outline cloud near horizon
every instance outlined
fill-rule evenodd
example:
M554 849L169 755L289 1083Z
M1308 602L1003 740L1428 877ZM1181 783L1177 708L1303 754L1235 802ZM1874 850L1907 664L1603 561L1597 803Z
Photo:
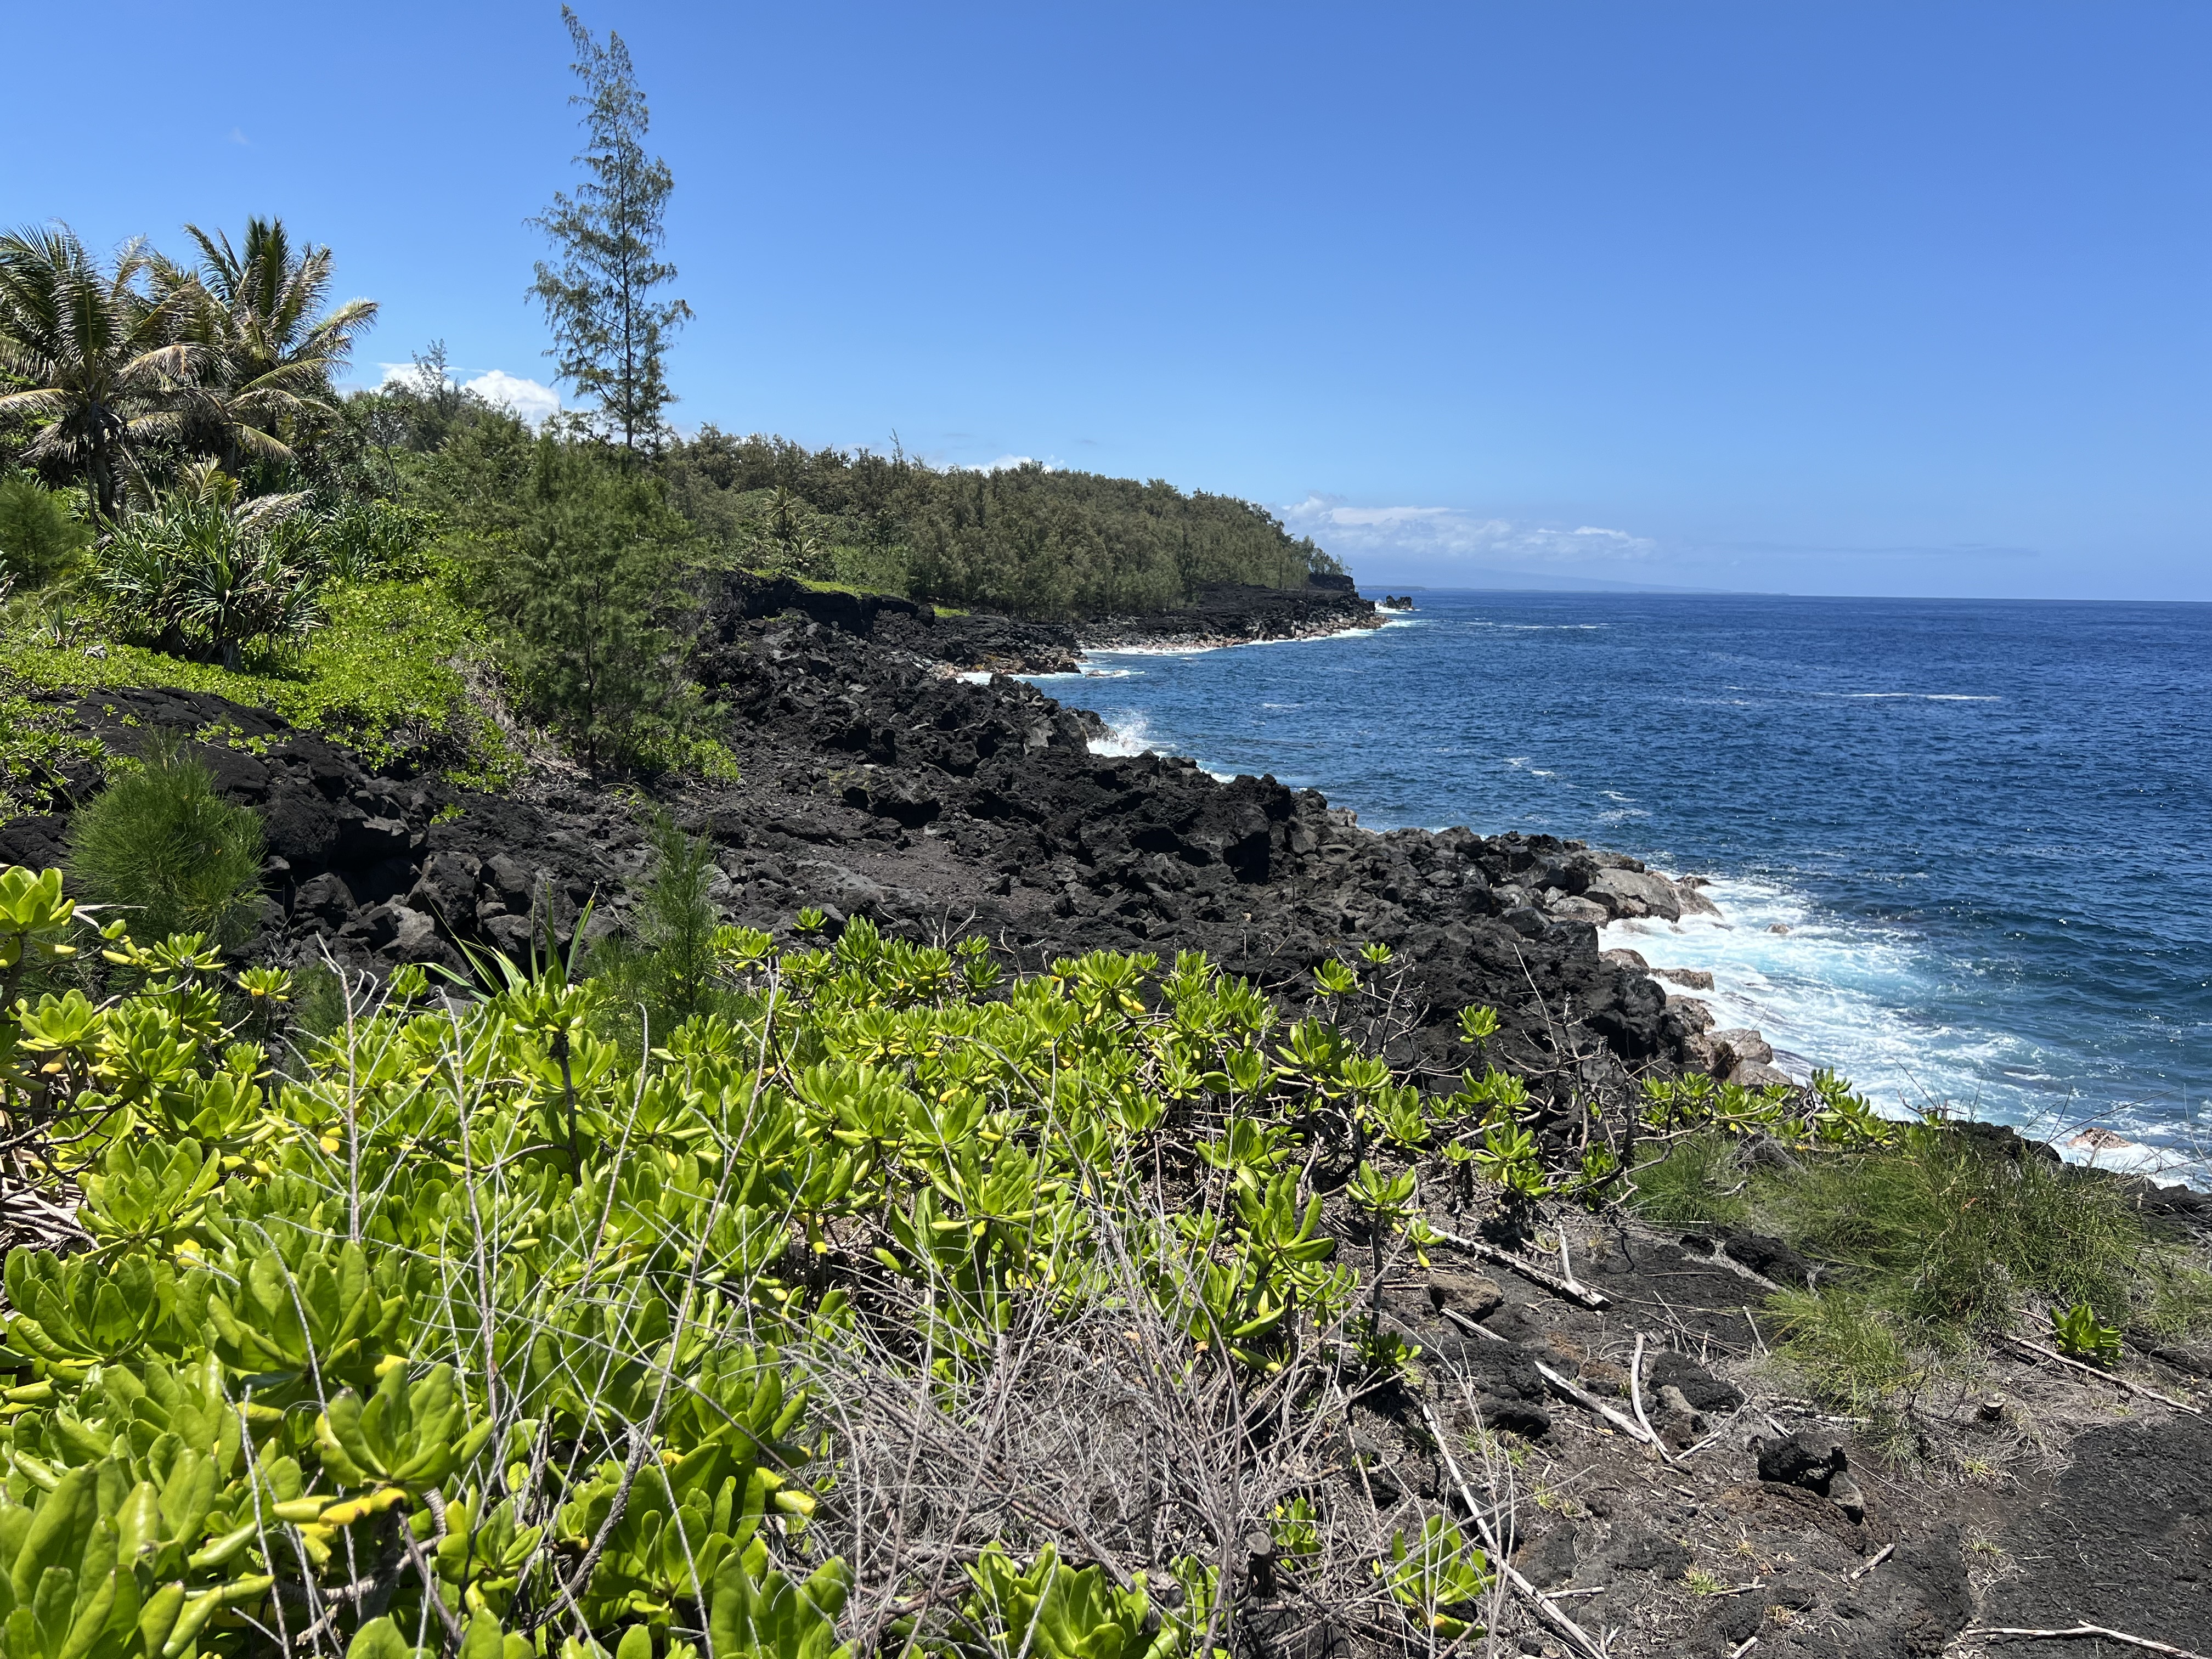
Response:
M1457 508L1419 506L1353 507L1339 498L1316 494L1279 510L1284 523L1293 533L1310 536L1331 553L1394 555L1424 559L1534 559L1554 562L1611 562L1649 558L1659 550L1655 539L1595 525L1564 529L1479 516Z
M451 377L464 388L509 411L535 428L542 425L562 408L557 390L530 379L514 375L500 369L491 369L463 380L458 374ZM422 373L411 363L381 363L384 373L380 386L419 386Z
M1063 465L1055 459L1047 458L1042 460L1031 456L1006 453L989 462L972 465L951 463L948 470L994 473L1002 471L1012 471L1032 465L1040 465L1046 472L1061 470Z

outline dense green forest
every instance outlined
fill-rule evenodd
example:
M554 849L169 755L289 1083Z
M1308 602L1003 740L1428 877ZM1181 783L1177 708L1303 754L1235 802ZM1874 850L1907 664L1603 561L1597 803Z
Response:
M784 439L732 436L710 427L668 453L671 499L688 520L735 558L808 576L1029 617L1060 617L1167 609L1188 599L1200 584L1222 580L1290 587L1340 567L1309 539L1293 539L1264 507L1234 498L1031 464L995 471L931 468L901 454L805 449Z

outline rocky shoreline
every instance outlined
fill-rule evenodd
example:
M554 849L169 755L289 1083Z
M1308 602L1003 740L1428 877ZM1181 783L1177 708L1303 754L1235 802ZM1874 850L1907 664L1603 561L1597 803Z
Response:
M1375 618L1366 601L1334 589L1075 630L939 612L908 602L733 577L708 600L697 674L727 711L740 781L670 783L662 803L714 847L714 900L729 918L792 939L802 908L934 939L980 932L1010 967L1032 971L1089 950L1205 951L1297 1011L1310 1006L1313 967L1370 945L1390 949L1386 1000L1365 1033L1402 1072L1437 1085L1494 1059L1528 1079L1537 1134L1563 1152L1590 1103L1632 1103L1641 1076L1693 1069L1741 1084L1784 1082L1757 1032L1717 1029L1693 970L1651 971L1634 952L1601 948L1605 923L1712 912L1696 878L1670 878L1630 857L1546 836L1360 829L1353 813L1264 776L1218 781L1186 758L1096 753L1102 726L1006 672L1074 661L1083 647L1296 637ZM1969 1626L2087 1620L2182 1644L2203 1628L2194 1606L2206 1526L2200 1482L2143 1477L2212 1459L2203 1419L2136 1401L2116 1424L2112 1387L2004 1350L1989 1360L1984 1397L1940 1426L1924 1467L2002 1468L2006 1484L1891 1472L1839 1421L1789 1395L1764 1355L1778 1332L1756 1306L1813 1271L1780 1241L1725 1233L1685 1238L1566 1206L1548 1225L1574 1296L1526 1255L1437 1246L1421 1274L1381 1287L1377 1306L1470 1383L1481 1421L1520 1436L1538 1500L1503 1516L1516 1569L1620 1655L1848 1655L1978 1654ZM526 951L536 926L619 927L648 858L637 812L580 774L547 768L504 797L369 772L343 750L265 714L203 695L112 690L71 704L80 727L127 751L147 726L233 735L198 749L225 793L260 810L270 839L263 955L384 969L410 960L465 970L462 945ZM1379 1401L1355 1411L1352 1457L1371 1488L1445 1504L1450 1480L1419 1420ZM60 863L65 814L0 824L0 863ZM1360 1650L1342 1632L1284 1625L1263 1642L1267 1652L1346 1656ZM2154 1356L2165 1388L2200 1387L2212 1354L2177 1348ZM2139 1186L2141 1201L2185 1224L2212 1224L2197 1195ZM1506 1652L1567 1651L1510 1604ZM1499 1029L1478 1050L1457 1021L1464 1006L1495 1006ZM1630 1406L1649 1410L1665 1455L1619 1428ZM2095 1563L2057 1545L2087 1526L2105 1539ZM1662 1358L1632 1378L1630 1350L1656 1331ZM2032 1577L1988 1567L2036 1555Z

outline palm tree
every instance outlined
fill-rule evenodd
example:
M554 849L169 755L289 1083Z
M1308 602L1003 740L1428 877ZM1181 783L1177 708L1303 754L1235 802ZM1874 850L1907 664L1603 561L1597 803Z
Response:
M296 249L281 220L249 219L242 247L234 249L227 234L185 225L203 256L196 270L157 259L154 266L157 290L179 300L184 334L204 353L193 387L190 422L195 445L212 453L234 474L247 459L290 463L298 441L337 413L331 397L332 375L348 362L356 336L372 324L379 307L372 301L354 300L324 313L333 265L331 249L310 244Z
M27 422L34 434L23 455L30 462L56 462L84 478L100 517L113 518L125 479L139 472L138 453L145 442L178 430L177 398L198 354L175 337L176 296L149 295L140 284L154 261L137 240L125 246L105 271L64 224L0 235L0 418Z

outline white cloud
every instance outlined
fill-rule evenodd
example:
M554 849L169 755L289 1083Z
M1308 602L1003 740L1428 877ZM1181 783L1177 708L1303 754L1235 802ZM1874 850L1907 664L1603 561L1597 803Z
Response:
M387 388L422 389L427 386L429 377L411 363L397 363L386 362L379 364L383 372L378 387L379 391Z
M1062 464L1054 459L1048 458L1041 462L1030 455L1003 454L990 462L971 465L954 463L950 470L963 470L988 473L1014 470L1031 465L1040 465L1047 471L1060 470Z
M510 411L535 428L562 410L560 396L554 387L493 368L464 380L459 374L449 373L449 380ZM424 387L426 372L413 363L380 363L383 373L380 386Z
M1293 533L1307 535L1339 556L1364 553L1479 560L1533 559L1559 562L1643 559L1657 551L1656 541L1620 530L1587 525L1570 530L1473 514L1456 508L1418 506L1352 507L1337 498L1314 495L1280 511L1284 522Z
M560 396L555 389L527 378L515 376L495 368L464 382L465 389L477 393L488 401L504 407L535 428L561 411Z

